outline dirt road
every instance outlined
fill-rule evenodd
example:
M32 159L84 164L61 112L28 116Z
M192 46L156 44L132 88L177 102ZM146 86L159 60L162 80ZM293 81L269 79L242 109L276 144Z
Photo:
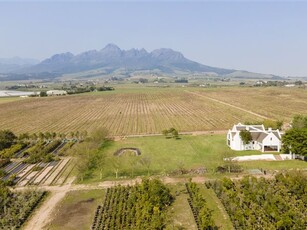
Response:
M68 184L61 186L34 186L20 187L14 188L15 191L19 191L28 189L33 188L45 190L50 192L47 198L32 215L30 220L24 225L23 230L38 230L45 229L45 225L46 227L52 219L52 214L57 205L59 204L68 192L78 190L85 190L104 189L119 185L125 186L129 185L133 185L141 182L142 178L136 178L136 179L116 181L106 181L94 184L86 184L88 185L80 184L72 184L73 179L70 179ZM183 183L188 182L189 178L162 177L158 179L160 179L166 184L172 184ZM212 180L205 177L200 176L198 177L193 177L191 181L198 183L203 183L207 181ZM231 179L237 180L242 178L242 176L236 176ZM270 174L262 177L271 178Z
M232 107L245 112L259 117L263 119L271 119L273 118L269 118L265 116L259 114L243 108L239 107L223 101L209 97L199 93L193 92L186 90L184 91L187 92L204 98L209 99L216 102Z
M66 194L69 190L65 189L66 190L58 191L51 191L49 195L42 205L35 212L31 217L30 221L27 222L23 229L27 230L31 230L38 229L36 230L44 229L44 227L51 219L51 214L58 203L64 198Z

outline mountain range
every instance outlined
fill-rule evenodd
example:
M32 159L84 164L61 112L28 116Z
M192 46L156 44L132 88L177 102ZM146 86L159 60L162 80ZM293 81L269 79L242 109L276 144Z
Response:
M137 49L123 50L113 44L109 44L100 50L91 50L75 55L69 52L66 53L56 54L38 63L33 60L27 63L29 65L18 65L14 63L16 66L15 70L12 66L4 71L0 68L0 73L8 72L20 75L24 74L37 76L43 73L52 74L52 76L60 76L63 74L68 74L94 70L99 70L106 74L116 73L116 71L120 70L128 75L136 71L157 71L161 73L172 74L180 73L189 74L211 74L218 76L244 77L245 75L254 76L257 78L272 78L277 77L272 75L265 75L236 70L213 67L201 64L186 58L179 52L166 48L157 49L150 52L148 52L144 49ZM0 67L2 62L0 58Z
M38 60L34 59L26 58L15 57L11 58L0 58L0 73L3 73L14 72L24 68L32 66L38 64L39 62Z

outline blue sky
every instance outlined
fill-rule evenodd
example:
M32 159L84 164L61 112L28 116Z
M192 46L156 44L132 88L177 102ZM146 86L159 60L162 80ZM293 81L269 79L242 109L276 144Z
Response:
M307 1L296 2L226 1L222 2L204 1L145 1L141 2L129 1L116 2L106 1L40 1L8 2L0 0L0 57L11 57L16 56L36 58L41 60L54 54L69 51L75 54L92 49L100 49L109 43L113 43L124 49L137 48L144 48L149 51L158 48L171 48L181 52L188 58L203 64L220 67L247 70L256 72L277 74L287 76L307 76Z

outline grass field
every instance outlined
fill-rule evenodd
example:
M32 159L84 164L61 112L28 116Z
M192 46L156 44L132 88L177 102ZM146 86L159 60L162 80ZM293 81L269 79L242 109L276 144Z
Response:
M0 104L12 102L24 99L25 100L24 98L16 97L0 97Z
M67 194L64 199L56 208L53 213L53 219L47 228L48 229L55 230L66 229L64 230L86 229L90 229L94 216L96 209L98 205L103 203L103 201L105 190L90 190L86 191L72 191Z
M208 171L207 176L219 177L214 172L217 166L224 165L223 158L232 156L262 154L260 151L234 151L228 148L226 144L225 135L202 135L198 136L186 135L182 135L180 140L171 139L167 139L163 136L127 138L119 141L113 142L100 153L100 157L107 157L106 162L103 168L103 179L115 179L115 170L118 169L118 177L126 177L141 176L152 175L173 175L172 172L182 169L193 169L206 168ZM278 169L279 170L293 168L307 168L306 162L298 161L265 162L260 161L253 162L239 163L246 169L262 168L268 170ZM113 154L119 149L126 147L134 147L139 148L141 152L141 156L125 156L115 157ZM100 170L96 169L90 173L84 182L86 183L95 181L99 181ZM147 160L146 163L142 162L143 158Z
M174 127L180 131L223 130L228 129L235 123L247 121L258 121L263 119L256 115L210 99L211 97L241 107L246 110L250 110L255 113L259 113L271 118L283 119L289 121L294 114L307 113L307 91L302 89L268 88L261 89L255 88L219 88L215 89L179 88L127 87L120 86L111 92L101 92L61 97L37 98L30 98L23 100L12 101L0 104L0 121L2 128L12 130L18 133L27 132L50 131L68 133L72 131L89 131L97 127L105 127L110 130L110 134L115 135L143 134L160 133L164 129ZM204 97L196 94L206 95ZM190 93L195 91L197 94Z

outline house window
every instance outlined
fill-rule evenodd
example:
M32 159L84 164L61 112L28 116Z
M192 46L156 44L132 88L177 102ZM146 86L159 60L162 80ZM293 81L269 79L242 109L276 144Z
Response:
M272 137L270 139L272 142Z

